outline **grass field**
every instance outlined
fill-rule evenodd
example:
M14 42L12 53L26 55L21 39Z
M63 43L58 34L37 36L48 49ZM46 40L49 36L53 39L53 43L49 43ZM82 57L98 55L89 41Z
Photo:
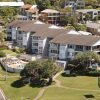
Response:
M96 77L79 76L75 77L64 77L61 75L56 79L60 80L62 85L66 87L71 87L69 88L64 88L60 88L56 86L51 87L47 89L46 90L43 95L39 100L100 100L100 92L98 91L91 91L94 90L99 90L98 85L98 78ZM22 97L23 99L24 100L28 100L27 98L31 98L29 100L34 100L34 99L39 92L40 92L41 88L37 86L33 87L35 86L26 85L24 86L20 84L18 83L20 83L19 78L8 78L7 81L3 80L5 79L0 77L0 88L2 88L4 92L8 99L13 100L21 100ZM5 73L5 72L0 66L0 74L4 75ZM8 73L7 72L8 76L14 75L18 75L19 74L12 73ZM81 90L69 89L71 88L82 89L88 89L84 91L85 90Z
M69 90L60 88L54 87L51 88L47 89L42 97L43 98L38 99L41 100L100 100L100 93L96 92L89 92L81 91L71 90L67 89ZM90 95L91 98L89 98Z
M98 78L96 77L80 76L74 77L65 77L59 76L58 79L59 80L61 81L63 86L74 88L87 89L93 90L94 89L99 89L98 86Z
M57 79L61 81L61 85L67 88L63 88L53 87L47 89L44 94L40 99L41 100L100 100L100 93L99 91L95 91L95 90L99 90L98 85L98 78L96 77L80 76L74 77L63 77L62 75L57 78ZM81 90L76 90L79 89Z
M9 78L8 77L6 82L5 79L5 77L0 77L0 87L4 92L7 98L11 100L21 100L22 96L24 99L22 100L27 100L27 98L30 98L30 100L34 100L32 99L35 98L35 97L41 89L42 88L36 87L35 87L27 85L23 86L18 83L20 82L19 79L21 78L15 77L17 78L10 77L13 76L19 76L18 72L17 74L15 73L9 73L8 71L7 75ZM4 75L3 76L5 75L5 71L3 70L1 66L0 67L0 76Z
M16 56L18 54L10 50L4 49L6 50L0 50L1 51L5 53L6 53L7 56Z
M22 100L27 100L27 98L31 98L28 100L33 100L33 99L37 94L40 90L41 88L36 87L32 87L28 85L23 86L19 86L16 80L20 79L18 78L10 78L6 80L8 81L5 81L0 78L0 86L3 90L7 98L11 100L21 100L22 96L24 99Z

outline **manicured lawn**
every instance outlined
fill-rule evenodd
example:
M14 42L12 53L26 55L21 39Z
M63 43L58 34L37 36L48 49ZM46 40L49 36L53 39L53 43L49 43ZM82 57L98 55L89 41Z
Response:
M63 86L74 88L87 89L94 90L92 89L96 90L94 89L99 89L98 86L98 77L93 77L83 76L71 77L67 77L59 76L58 78L62 83Z
M28 85L22 86L18 85L20 84L16 82L14 83L12 83L20 78L10 78L6 80L8 81L4 81L4 80L0 78L0 86L4 92L7 98L9 98L11 100L21 100L21 97L25 98L22 100L27 100L27 98L31 98L28 100L33 100L34 97L35 99L35 97L41 89L42 88L36 87L32 87Z
M19 80L19 78L14 78L10 76L19 76L18 72L17 74L15 73L9 73L8 71L7 75L9 78L8 77L6 82L5 79L6 78L0 77L0 87L4 92L7 98L9 98L11 100L21 100L21 97L25 98L22 100L27 100L27 98L30 98L30 100L34 100L32 99L35 98L35 97L41 89L42 88L30 86L28 85L22 86L18 83L20 82L16 80ZM0 76L5 75L5 71L3 70L1 66L0 67Z
M5 50L0 50L1 51L5 53L7 54L5 55L12 56L16 56L18 54L10 50L4 49Z
M62 85L66 87L70 87L69 88L65 88L53 87L47 89L44 94L40 99L41 100L100 100L100 92L98 91L91 91L94 90L99 90L98 85L98 78L96 77L80 76L74 77L64 77L61 75L56 79L60 80ZM69 89L71 88L85 89L87 90L81 90ZM90 98L87 97L91 96L90 97Z
M47 89L44 94L39 100L100 100L100 93L96 92L89 92L81 91L71 90L67 89L69 90L60 88L54 87L51 88ZM85 97L85 95L89 96L89 94L91 98Z

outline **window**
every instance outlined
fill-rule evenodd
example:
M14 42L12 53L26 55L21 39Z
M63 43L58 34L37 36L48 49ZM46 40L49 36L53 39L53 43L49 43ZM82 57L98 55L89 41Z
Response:
M94 13L94 15L97 15L97 13Z
M21 31L19 31L19 34L21 34Z
M33 36L33 39L38 39L38 37Z
M22 40L22 37L17 37L18 40Z
M83 50L83 46L81 45L76 45L76 51L79 50L77 51L82 51Z
M57 53L57 50L51 50L51 53Z
M91 47L89 46L84 47L87 49L85 50L91 50Z
M65 46L60 46L60 50L65 50Z
M38 43L33 43L33 46L38 46Z
M68 45L68 48L74 48L74 46L72 45Z

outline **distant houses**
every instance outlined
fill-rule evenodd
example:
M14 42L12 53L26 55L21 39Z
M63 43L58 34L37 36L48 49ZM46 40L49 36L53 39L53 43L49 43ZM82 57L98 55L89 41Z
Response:
M48 22L46 23L55 24L59 23L60 19L60 12L56 10L50 9L46 9L42 11L41 10L41 15L39 15L43 18L41 19L45 22L46 21Z
M89 20L91 20L97 16L99 19L100 17L100 10L94 9L78 9L80 10L76 10L76 12L78 15L80 19L84 20L85 19L85 15L88 15L89 16Z
M20 11L18 17L17 15L17 19L22 20L36 20L38 18L38 14L39 8L38 10L37 5L34 5L27 4L23 5L21 8L20 6Z
M99 22L87 21L86 26L87 27L87 31L92 33L94 35L99 35L100 37L100 23Z

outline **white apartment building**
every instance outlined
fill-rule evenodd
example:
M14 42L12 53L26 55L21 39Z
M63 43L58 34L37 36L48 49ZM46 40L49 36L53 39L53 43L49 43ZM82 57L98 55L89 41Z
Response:
M85 7L85 0L77 0L76 3L77 8L82 9Z
M24 21L20 20L16 20L11 23L9 25L7 29L7 34L8 32L7 36L9 40L10 39L13 43L15 46L28 48L29 46L30 48L30 44L31 38L30 40L31 37L30 36L31 32L29 31L21 31L20 27L21 28L24 24L24 26L29 24L30 23L34 23L31 21Z
M90 20L97 16L100 17L100 10L94 9L79 9L81 10L76 10L76 13L82 18L80 19L84 19L85 15L85 14L89 14L90 16Z
M100 38L99 36L85 35L79 35L67 34L63 34L65 35L60 35L51 40L50 42L49 57L55 59L67 61L73 59L75 55L79 52L83 52L87 50L91 50L92 52L92 50L99 53L100 51L99 52L100 44Z
M51 58L59 60L66 61L73 59L75 55L79 52L82 52L88 50L94 51L99 53L100 51L100 37L88 34L85 32L87 34L83 34L83 32L79 33L81 32L67 30L60 27L48 24L45 24L41 22L37 21L15 21L10 24L12 42L16 44L16 46L23 47L30 49L32 52L34 54L42 56L44 58Z
M66 0L64 4L65 4L65 7L70 7L74 10L79 9L83 9L85 6L85 0Z

